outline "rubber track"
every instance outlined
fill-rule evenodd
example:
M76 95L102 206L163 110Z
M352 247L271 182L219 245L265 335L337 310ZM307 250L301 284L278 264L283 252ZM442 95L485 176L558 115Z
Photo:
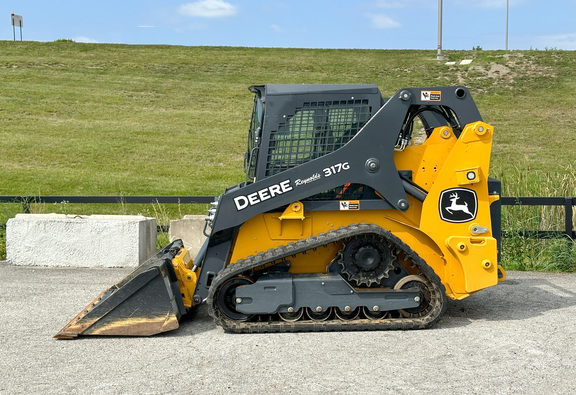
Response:
M213 281L207 299L210 314L218 325L222 326L227 331L237 333L313 332L322 331L386 330L399 330L422 329L429 327L438 321L446 310L447 300L445 289L436 273L406 244L397 237L377 225L361 223L343 227L283 245L273 249L250 256L226 267ZM413 318L387 318L379 320L359 319L344 321L337 318L325 321L301 320L293 322L288 322L280 320L274 321L239 321L231 319L222 313L217 305L216 290L228 279L262 266L300 253L351 237L365 234L375 234L386 239L402 251L435 287L431 290L433 307L429 314L423 317Z

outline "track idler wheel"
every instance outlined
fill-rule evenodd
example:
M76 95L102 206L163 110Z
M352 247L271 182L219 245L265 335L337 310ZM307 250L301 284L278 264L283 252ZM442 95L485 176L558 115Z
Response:
M432 290L432 284L422 276L414 275L410 275L401 279L394 287L394 289L417 289L420 293L420 303L418 307L401 310L398 310L402 316L410 318L415 318L423 316L429 312L431 308Z
M243 286L253 284L254 282L250 277L238 276L228 280L222 284L216 294L217 305L221 312L231 319L238 321L249 321L254 316L238 312L235 307L236 303L235 298L236 288Z

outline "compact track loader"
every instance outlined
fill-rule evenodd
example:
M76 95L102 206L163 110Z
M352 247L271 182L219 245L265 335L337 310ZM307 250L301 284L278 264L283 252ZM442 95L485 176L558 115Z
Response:
M244 165L249 180L229 188L211 204L206 219L206 242L193 260L180 240L168 245L110 289L101 294L57 334L56 338L73 338L82 335L150 335L178 328L180 317L204 302L216 323L231 332L280 332L401 329L424 329L436 323L445 311L448 299L461 299L506 278L499 262L500 221L500 182L488 177L493 127L483 122L468 89L459 86L410 89L402 89L389 98L383 98L376 85L356 85L262 85L249 88L255 95Z

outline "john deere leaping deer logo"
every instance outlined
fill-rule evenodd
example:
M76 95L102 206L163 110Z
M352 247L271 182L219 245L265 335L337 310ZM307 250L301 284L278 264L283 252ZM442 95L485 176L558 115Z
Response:
M466 214L470 215L472 218L473 214L469 211L468 207L468 203L464 201L463 204L459 204L456 202L460 199L458 193L454 192L456 193L450 194L451 207L446 207L445 210L452 214L457 211L461 211Z
M475 191L463 188L454 188L443 191L440 196L439 210L442 220L455 223L459 223L471 221L476 218L477 210L477 196Z

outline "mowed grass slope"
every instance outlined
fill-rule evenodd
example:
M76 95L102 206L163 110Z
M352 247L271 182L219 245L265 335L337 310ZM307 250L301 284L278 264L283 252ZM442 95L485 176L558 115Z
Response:
M491 173L506 180L506 195L526 194L541 195L539 182L530 183L528 194L523 183L515 183L514 175L547 174L556 196L575 195L574 164L576 157L576 51L446 51L448 59L457 63L451 66L435 61L435 51L337 50L211 47L137 46L58 42L46 43L0 41L0 195L216 195L226 187L243 180L242 164L252 100L248 85L271 83L376 83L385 96L405 87L464 85L470 88L485 121L496 126ZM19 205L0 205L0 224L20 209ZM82 205L83 214L103 209ZM474 59L470 66L457 65L461 59ZM40 211L58 211L58 207L39 207ZM118 208L104 208L117 213Z
M560 172L576 159L576 90L576 52L543 51L521 52L449 52L450 60L475 59L470 66L450 66L434 61L433 51L332 50L108 45L101 44L0 42L0 68L2 88L0 92L0 168L2 172L0 194L219 194L224 187L243 179L242 162L252 98L246 87L253 84L274 83L376 83L384 94L390 95L401 87L463 84L470 88L485 120L496 127L493 167L505 171L511 166L524 165L551 172Z

